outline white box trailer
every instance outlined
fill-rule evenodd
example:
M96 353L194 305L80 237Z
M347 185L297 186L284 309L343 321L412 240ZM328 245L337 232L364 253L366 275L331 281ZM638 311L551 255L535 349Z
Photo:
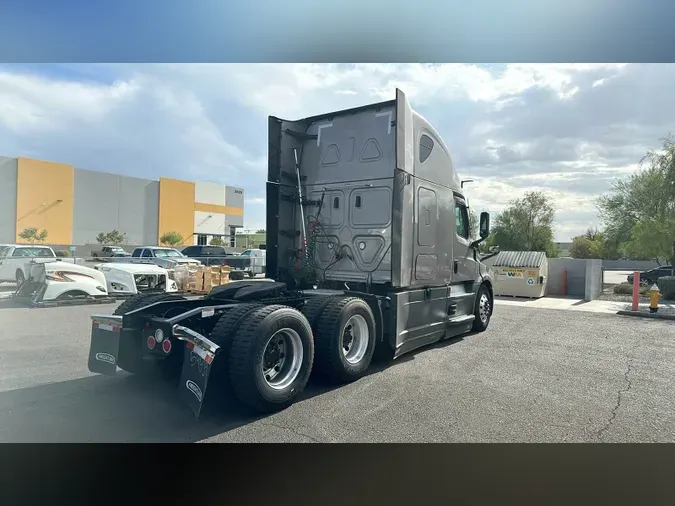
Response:
M503 251L496 256L492 265L495 281L494 292L495 296L510 296L532 298L540 298L545 295L548 272L548 261L545 252L529 251Z

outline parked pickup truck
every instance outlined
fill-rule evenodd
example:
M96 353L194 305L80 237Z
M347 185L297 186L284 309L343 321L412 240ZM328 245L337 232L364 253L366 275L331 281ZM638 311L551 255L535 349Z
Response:
M132 253L131 257L121 258L112 258L113 262L150 263L155 264L165 269L172 269L179 265L201 265L200 261L195 259L186 257L179 251L174 248L151 246L145 247L137 247Z
M104 246L92 250L92 257L101 259L105 260L109 260L113 258L126 257L131 256L122 247L116 246Z
M225 248L221 246L209 245L197 245L193 246L189 246L183 249L182 253L184 256L199 260L203 265L227 265L227 260L238 255L227 252Z
M227 259L227 264L231 267L232 271L242 271L252 278L256 275L265 273L266 259L266 251L262 249L247 249L239 255L231 257Z
M18 287L28 278L28 274L26 265L32 263L59 261L67 263L84 263L83 259L65 258L57 257L54 251L51 247L42 245L26 245L12 244L0 246L0 282L16 282Z

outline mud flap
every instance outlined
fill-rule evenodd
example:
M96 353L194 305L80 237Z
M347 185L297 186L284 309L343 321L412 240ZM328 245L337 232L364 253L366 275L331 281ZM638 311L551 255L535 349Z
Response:
M108 375L115 375L117 371L117 363L119 350L120 336L122 328L122 317L111 315L92 315L92 331L88 367L91 372Z
M177 325L174 329L174 335L179 339L185 341L185 350L180 380L180 395L197 417L201 414L205 399L210 374L213 362L220 347L203 336L187 328Z

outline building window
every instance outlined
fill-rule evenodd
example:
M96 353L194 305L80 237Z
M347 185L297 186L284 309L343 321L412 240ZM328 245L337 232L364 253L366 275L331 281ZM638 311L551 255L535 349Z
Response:
M202 246L207 245L207 241L208 237L206 234L198 234L197 239L197 245Z
M236 247L236 228L232 226L230 226L230 247Z

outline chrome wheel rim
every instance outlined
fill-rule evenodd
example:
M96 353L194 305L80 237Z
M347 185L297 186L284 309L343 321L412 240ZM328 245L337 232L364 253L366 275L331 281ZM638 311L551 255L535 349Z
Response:
M346 361L351 364L356 364L364 358L368 347L369 339L369 331L367 323L364 317L360 315L352 315L344 326L341 336L341 349Z
M276 390L280 390L286 388L295 381L299 374L304 354L301 338L295 330L287 328L279 330L272 335L265 345L263 352L261 368L262 377L268 386Z
M487 294L482 294L479 300L479 315L482 323L486 324L490 315L490 302L489 298Z

